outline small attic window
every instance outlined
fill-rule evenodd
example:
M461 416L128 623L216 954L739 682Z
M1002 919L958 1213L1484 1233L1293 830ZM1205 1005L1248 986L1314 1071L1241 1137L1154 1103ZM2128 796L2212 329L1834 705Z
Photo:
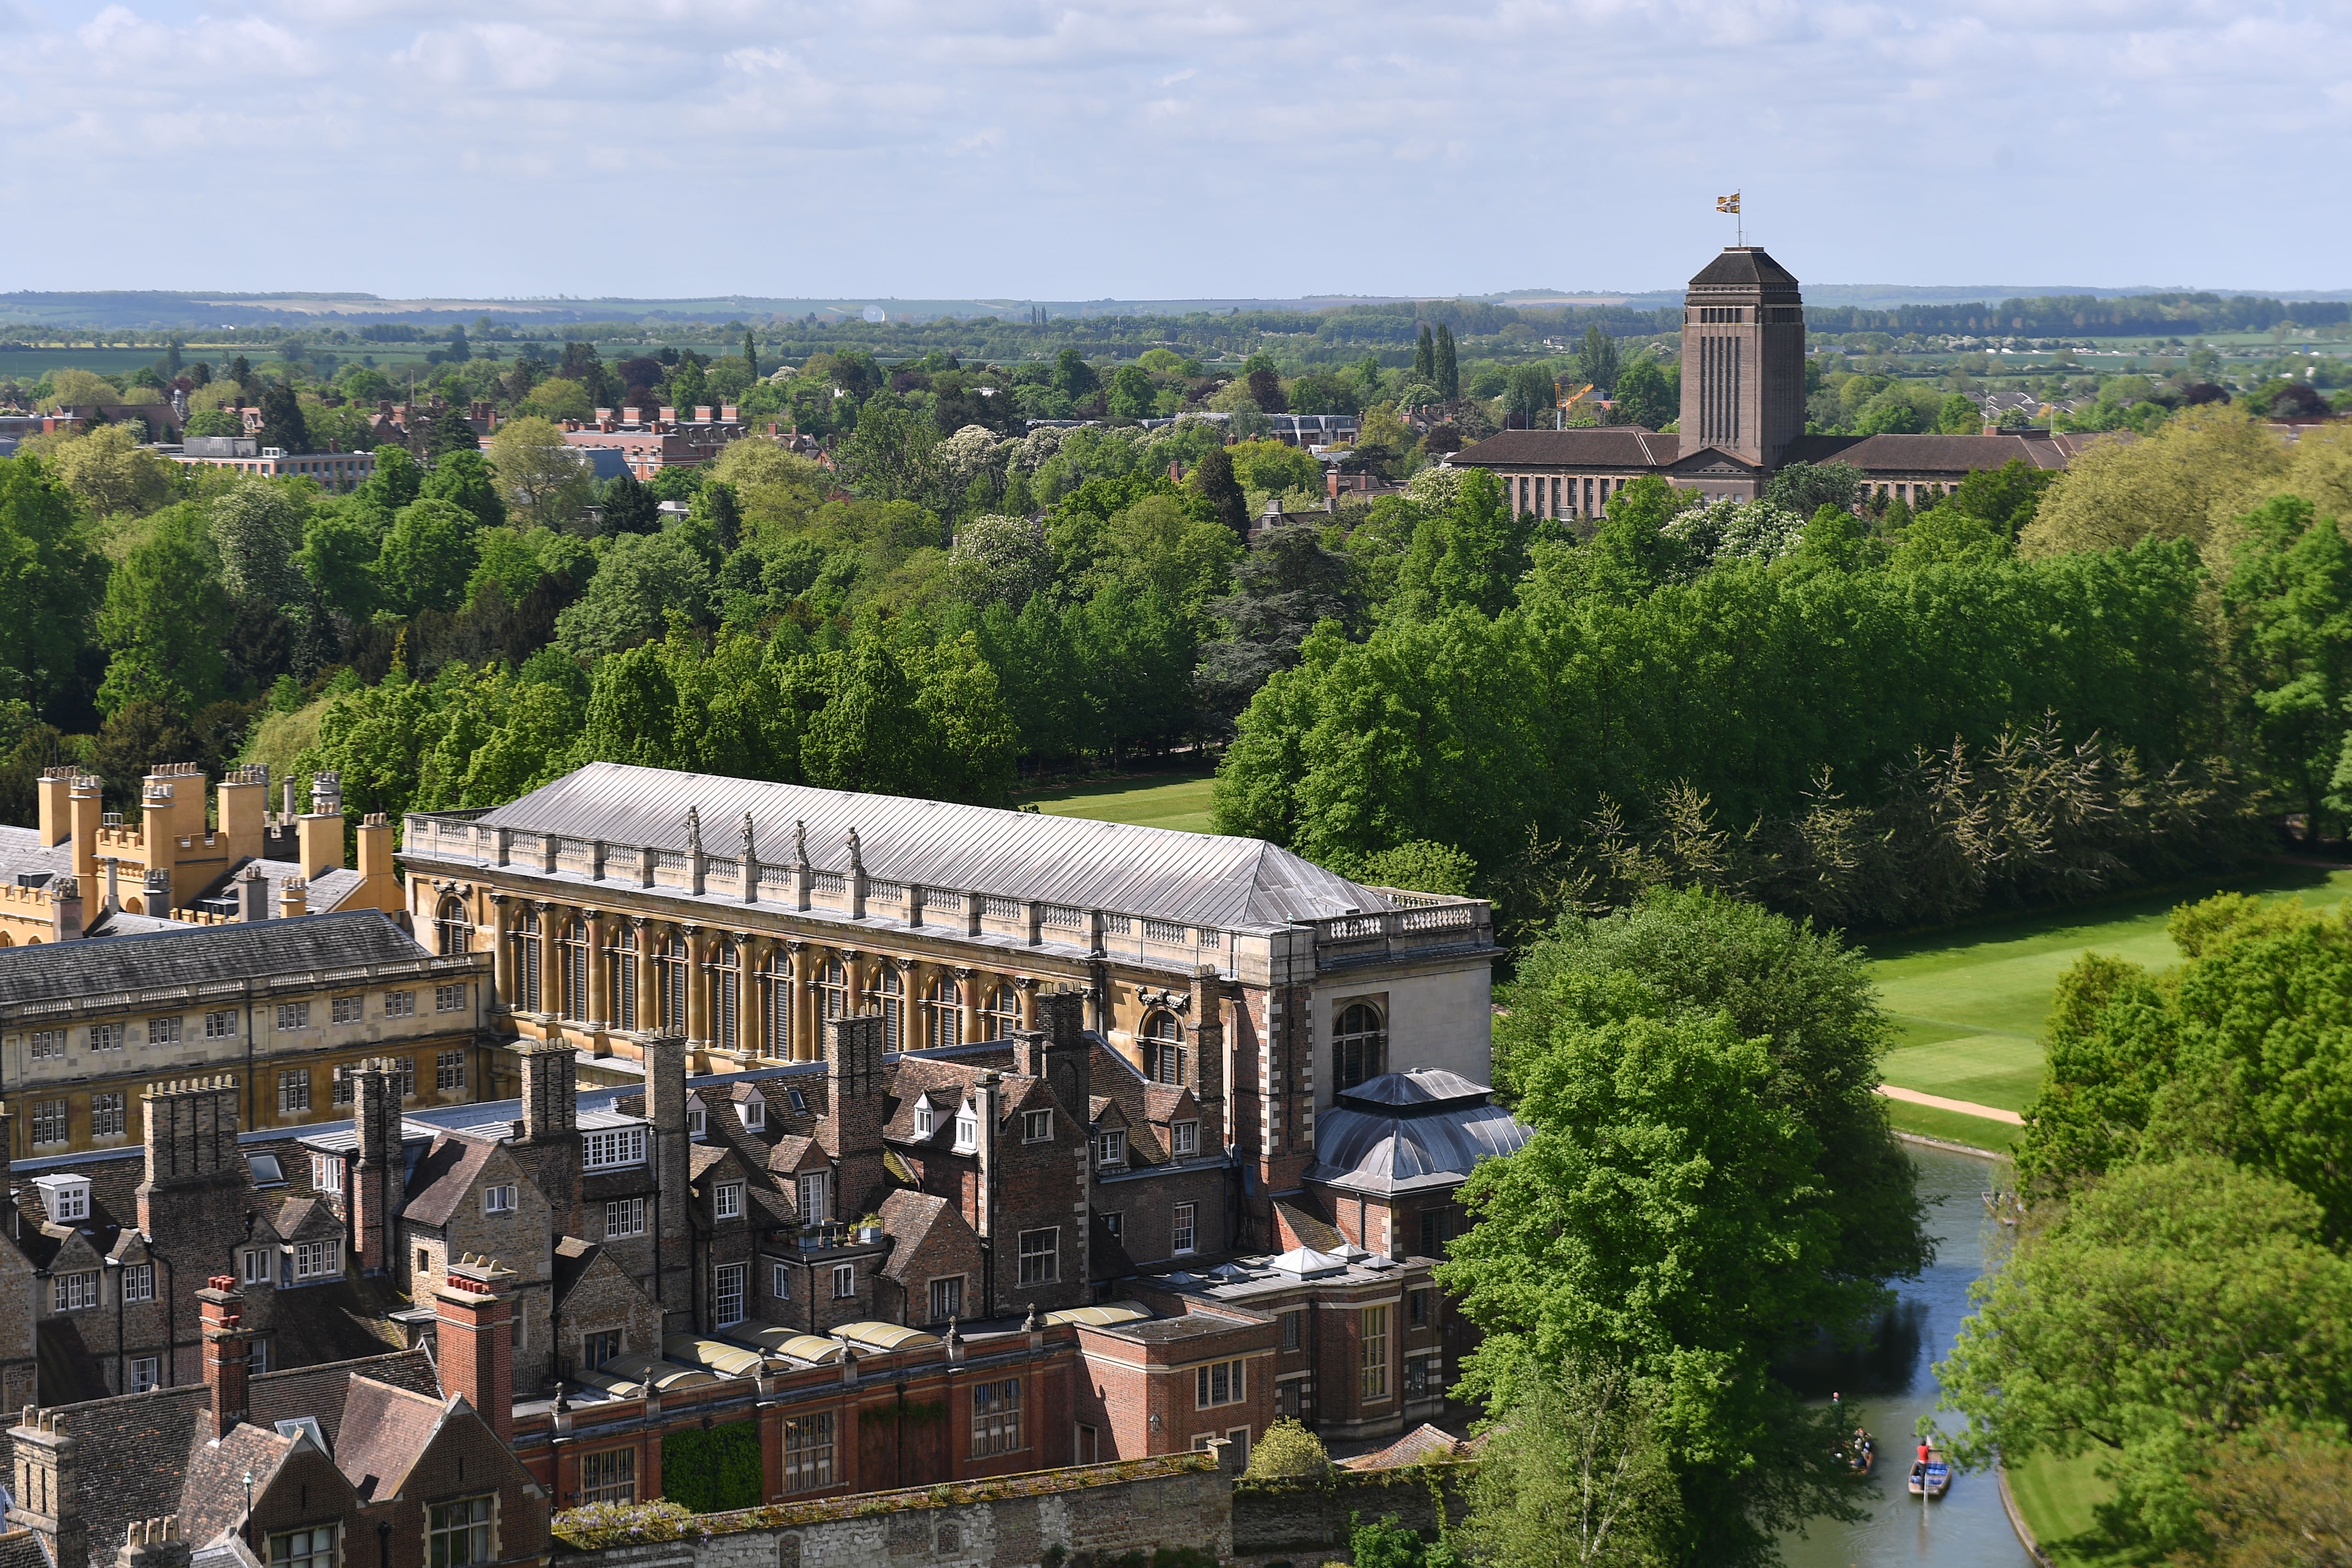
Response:
M933 1109L926 1095L919 1098L914 1107L913 1116L915 1135L919 1138L927 1138L933 1135L935 1129L935 1116Z
M257 1187L282 1184L286 1181L278 1157L272 1154L256 1154L248 1157L254 1182Z
M278 1434L289 1438L305 1437L323 1454L331 1453L320 1424L314 1416L302 1416L277 1421L274 1426Z
M979 1127L979 1119L973 1107L967 1103L959 1110L954 1125L954 1148L961 1152L976 1151Z
M738 1107L742 1125L748 1131L765 1131L765 1099L755 1092L739 1100Z
M807 1113L807 1103L802 1090L797 1087L789 1087L786 1092L791 1104L794 1112L800 1113Z
M90 1214L89 1184L87 1178L72 1176L45 1176L37 1179L36 1184L43 1193L45 1207L50 1221L59 1223L87 1219Z
M689 1096L687 1112L687 1121L690 1137L698 1142L707 1137L708 1120L707 1107L698 1093Z

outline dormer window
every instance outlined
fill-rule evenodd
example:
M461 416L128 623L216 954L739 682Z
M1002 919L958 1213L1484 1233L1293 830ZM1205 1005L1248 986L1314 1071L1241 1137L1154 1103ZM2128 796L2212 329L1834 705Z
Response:
M740 1218L743 1209L743 1183L721 1183L715 1187L715 1217L720 1219Z
M765 1131L765 1099L755 1092L747 1095L739 1102L739 1110L742 1125L748 1131Z
M934 1111L927 1097L920 1097L915 1103L913 1120L915 1135L919 1138L928 1138L933 1135L935 1129Z
M978 1116L972 1108L967 1104L959 1111L954 1126L954 1148L960 1152L971 1152L977 1149L979 1127Z
M1124 1130L1103 1131L1097 1137L1097 1162L1100 1166L1108 1167L1125 1164L1127 1152L1127 1135Z
M274 1282L270 1250L257 1247L243 1249L240 1254L240 1282L244 1284L270 1284Z
M706 1106L698 1094L689 1097L687 1112L687 1124L690 1137L697 1142L706 1139L708 1127L708 1114Z
M1198 1153L1199 1125L1198 1121L1186 1121L1174 1124L1172 1127L1172 1152L1179 1157L1189 1157Z
M68 1176L37 1177L37 1184L43 1191L45 1207L50 1221L59 1223L77 1222L89 1218L89 1184L87 1178Z

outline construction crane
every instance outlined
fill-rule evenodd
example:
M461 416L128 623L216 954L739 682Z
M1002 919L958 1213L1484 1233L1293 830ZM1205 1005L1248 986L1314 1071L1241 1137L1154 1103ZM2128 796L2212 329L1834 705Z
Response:
M1556 406L1556 429L1565 429L1568 413L1584 399L1595 392L1595 383L1587 382L1570 392L1562 392L1564 382L1555 380Z

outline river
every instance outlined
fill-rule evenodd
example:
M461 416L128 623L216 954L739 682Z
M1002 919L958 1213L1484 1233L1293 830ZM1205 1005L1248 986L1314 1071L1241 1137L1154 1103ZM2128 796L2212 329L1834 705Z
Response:
M1987 1161L1913 1145L1937 1260L1920 1278L1899 1286L1899 1300L1881 1344L1806 1375L1809 1390L1819 1376L1822 1404L1832 1388L1841 1394L1852 1424L1864 1426L1878 1438L1880 1458L1874 1476L1861 1484L1869 1490L1873 1517L1858 1525L1817 1524L1782 1545L1788 1568L1892 1568L1900 1564L1934 1564L1936 1568L2033 1568L2001 1505L1997 1479L1990 1473L1959 1473L1944 1500L1923 1504L1905 1489L1916 1420L1934 1408L1937 1386L1931 1365L1948 1353L1968 1308L1968 1289L1984 1271L1988 1219L1981 1199L1994 1167Z

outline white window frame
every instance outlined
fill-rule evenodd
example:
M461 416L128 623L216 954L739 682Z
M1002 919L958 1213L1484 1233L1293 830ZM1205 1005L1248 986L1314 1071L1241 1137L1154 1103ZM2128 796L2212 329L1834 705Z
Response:
M384 993L385 1013L386 1018L413 1018L415 1014L415 992L412 990L396 990Z
M763 1097L753 1095L738 1102L739 1114L745 1131L761 1132L765 1131L765 1119L766 1104Z
M714 1323L720 1329L730 1327L743 1321L748 1314L749 1272L747 1264L737 1262L718 1265L714 1271L713 1301Z
M646 1155L646 1131L642 1125L589 1131L583 1136L583 1169L595 1170L637 1166L645 1164Z
M35 1030L31 1036L31 1055L33 1060L61 1059L66 1055L68 1030Z
M831 1196L832 1174L829 1169L803 1173L797 1178L796 1194L800 1209L800 1224L812 1227L831 1218Z
M1177 1256L1194 1252L1197 1237L1197 1207L1192 1202L1174 1205L1171 1210L1171 1252Z
M251 1246L240 1251L239 1281L241 1284L274 1284L275 1279L270 1249Z
M967 1104L959 1110L954 1124L954 1147L957 1152L973 1152L977 1148L979 1127L977 1113Z
M151 1261L124 1265L120 1278L121 1299L125 1303L135 1303L154 1300L154 1266Z
M123 1050L125 1040L124 1025L118 1022L90 1026L88 1040L89 1049L93 1051L109 1051Z
M53 1303L55 1312L63 1312L93 1310L101 1304L100 1270L91 1270L73 1271L54 1276Z
M933 1135L935 1131L935 1121L933 1110L927 1098L919 1099L914 1110L914 1134L919 1138L928 1138Z
M235 1009L214 1009L205 1014L205 1039L213 1040L236 1038L237 1034L237 1019Z
M338 1026L357 1024L364 1021L364 999L362 996L335 997L331 1004L331 1022Z
M131 1358L128 1364L128 1385L125 1391L131 1393L144 1393L158 1386L160 1383L160 1358L155 1356Z
M930 1321L935 1322L960 1316L962 1303L961 1296L966 1276L956 1274L930 1280L928 1284L928 1301L930 1310ZM945 1302L946 1310L941 1311L943 1295L951 1295L953 1299Z
M714 1215L718 1219L740 1218L743 1211L743 1184L739 1182L719 1183L714 1190Z
M782 1261L771 1260L771 1298L778 1301L790 1301L791 1267Z
M466 1006L465 987L463 983L443 985L436 987L436 1012L448 1012L463 1010Z
M55 1184L48 1188L46 1195L52 1207L49 1218L58 1223L89 1218L89 1186L86 1180L70 1180Z
M605 1207L605 1236L607 1240L640 1237L646 1234L646 1201L643 1197L607 1200ZM615 1226L616 1217L621 1223Z
M1202 1364L1196 1368L1196 1409L1216 1408L1246 1402L1246 1360L1240 1358L1231 1358Z
M1098 1134L1097 1141L1097 1165L1106 1168L1125 1165L1127 1158L1127 1133L1120 1129L1109 1129Z
M484 1214L488 1215L510 1214L517 1209L519 1191L517 1183L488 1185L483 1190Z
M833 1270L833 1300L854 1300L856 1294L856 1264L849 1262L835 1264Z
M1049 1109L1027 1111L1024 1113L1023 1142L1026 1144L1050 1142L1053 1136L1053 1112Z
M1199 1122L1188 1120L1172 1124L1172 1151L1177 1157L1188 1157L1197 1154L1199 1145Z
M184 1020L178 1017L151 1018L148 1021L148 1036L147 1042L148 1046L176 1045L182 1042Z
M310 1241L297 1241L294 1245L294 1276L297 1281L337 1277L341 1273L341 1244L340 1237Z
M32 1140L36 1145L64 1144L70 1139L70 1124L68 1101L58 1100L36 1102L31 1118Z

